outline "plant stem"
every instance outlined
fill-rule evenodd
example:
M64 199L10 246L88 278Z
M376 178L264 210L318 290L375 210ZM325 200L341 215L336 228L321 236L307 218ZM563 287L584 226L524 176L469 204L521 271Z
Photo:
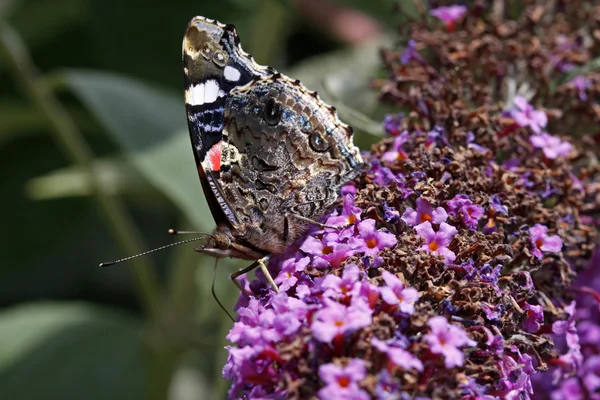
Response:
M103 186L92 164L94 157L78 128L64 108L40 77L22 40L15 30L6 23L0 20L0 53L4 53L15 78L21 85L25 94L34 106L38 108L50 127L58 144L62 147L65 156L78 166L86 173L93 197L106 221L110 231L123 250L125 254L139 254L142 248L140 236L123 203L115 197L109 195ZM138 296L143 308L153 321L157 318L159 311L160 292L158 280L153 269L146 260L136 259L131 261L133 268L133 276Z

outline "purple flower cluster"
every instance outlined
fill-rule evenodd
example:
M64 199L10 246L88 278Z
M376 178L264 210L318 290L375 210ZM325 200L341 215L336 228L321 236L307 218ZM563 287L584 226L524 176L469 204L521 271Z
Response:
M535 398L550 398L554 400L567 399L583 400L588 399L596 400L600 399L600 273L600 252L596 252L595 256L591 261L589 269L582 274L575 283L574 289L579 293L576 300L564 307L566 319L555 321L552 325L552 333L559 349L560 354L551 361L550 371L534 379Z
M400 276L383 269L379 279L372 280L367 273L382 250L393 248L397 242L395 235L378 228L375 219L363 219L362 210L355 205L353 195L347 194L340 213L334 211L327 219L327 225L342 223L340 229L327 228L314 231L298 245L299 250L281 256L270 267L280 270L275 280L280 286L280 294L268 291L259 298L243 294L238 310L239 318L226 338L238 347L228 346L229 358L222 374L233 382L230 392L231 398L243 394L251 398L269 393L282 398L290 395L289 388L282 384L285 378L297 376L300 360L309 360L317 364L320 382L317 392L318 398L366 399L371 397L364 387L367 373L374 365L359 358L344 358L347 346L360 339L367 339L384 362L379 373L390 385L399 384L393 376L397 369L413 375L423 372L425 368L451 368L464 366L463 348L477 345L461 326L449 323L445 316L431 317L427 323L429 332L420 338L404 336L414 328L401 329L412 324L410 318L415 312L420 293ZM446 247L457 229L445 223L447 216L442 207L433 210L427 201L420 199L416 211L405 210L404 217L410 221L431 214L431 218L413 228L428 240L427 251L444 255L452 259ZM374 319L392 318L395 327L392 336L371 331ZM344 261L349 259L363 260L361 266ZM439 224L438 232L433 232L430 220ZM328 269L331 273L322 275L322 269ZM424 358L419 353L432 355Z
M549 108L537 109L520 95L506 113L502 102L490 104L489 82L479 89L464 72L468 71L467 48L477 47L486 68L499 67L485 57L489 42L503 45L500 24L493 29L462 5L432 9L430 14L445 22L447 33L432 32L430 22L418 27L407 47L384 53L392 77L381 90L382 95L412 112L387 116L383 127L390 136L363 155L370 167L341 190L343 200L307 236L283 253L272 256L269 269L281 292L273 292L260 272L237 303L239 317L229 334L229 358L222 372L232 383L230 398L444 399L449 398L475 399L600 398L600 282L596 276L570 287L592 252L595 232L592 218L583 214L598 207L600 188L593 178L600 170L596 161L583 157L572 144L544 132L552 116L552 130L561 114L539 98ZM568 82L582 96L594 91L584 80ZM473 35L482 35L480 42L466 43L457 26ZM470 87L458 97L471 97L464 103L456 97L457 80ZM505 33L517 39L521 32ZM428 47L427 56L417 51Z
M528 103L524 97L520 96L516 96L514 100L514 108L509 112L516 124L521 127L528 127L535 133L530 138L530 142L533 147L541 149L548 159L555 159L559 157L568 157L572 150L572 145L568 142L542 131L547 124L548 120L546 112L534 109L532 105Z

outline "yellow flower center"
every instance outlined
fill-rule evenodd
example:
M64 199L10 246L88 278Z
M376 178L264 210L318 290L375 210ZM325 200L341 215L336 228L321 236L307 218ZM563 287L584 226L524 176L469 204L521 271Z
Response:
M431 215L427 213L425 213L421 215L420 218L421 223L428 221L431 221L432 219Z

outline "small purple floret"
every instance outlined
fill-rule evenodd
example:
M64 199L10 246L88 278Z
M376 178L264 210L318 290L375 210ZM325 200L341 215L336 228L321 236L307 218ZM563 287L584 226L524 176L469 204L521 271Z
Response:
M408 207L402 215L402 220L409 226L415 226L424 222L428 221L434 224L439 224L446 221L448 216L447 213L443 207L438 207L434 210L430 203L426 200L420 197L416 201L417 207L416 211L412 208Z
M543 252L560 252L562 248L563 243L561 238L557 235L547 235L548 229L546 226L540 224L536 224L530 228L530 238L532 246L532 254L539 259L543 258Z
M395 365L405 370L412 369L419 371L423 371L423 363L417 358L400 346L394 343L390 344L376 338L373 338L370 343L377 349L388 356L388 359Z
M401 311L407 314L412 314L415 309L414 304L418 299L418 293L416 289L412 287L405 287L404 283L395 275L387 271L382 271L382 277L386 284L387 285L381 288L381 298L388 304L393 305L397 305Z
M442 20L448 27L453 26L454 23L466 13L467 7L460 5L453 5L449 6L444 6L440 7L430 10L429 14Z
M407 153L402 149L402 145L408 141L409 137L407 131L404 131L394 138L391 150L386 152L381 156L381 160L388 163L392 164L400 161L404 161L408 159Z
M525 98L521 96L516 96L514 99L514 107L511 111L511 117L515 120L516 124L522 127L530 127L534 133L539 134L542 128L546 126L548 121L546 113L542 111L535 110L531 104L529 104Z
M365 378L367 373L365 362L359 359L351 359L345 367L342 367L332 363L324 364L319 367L319 378L326 384L323 388L319 390L318 395L320 399L324 400L328 399L347 400L367 400L370 398L367 392L360 388L358 383Z
M527 303L521 308L526 311L527 315L526 319L523 323L523 328L528 332L532 333L536 333L540 329L541 325L544 321L543 310L542 306L538 305L534 305Z
M372 219L368 219L358 223L358 230L359 236L350 240L351 245L354 250L364 252L365 255L370 256L375 256L382 250L386 248L393 248L397 243L397 239L395 235L383 230L376 230L376 221Z
M451 368L464 365L464 354L459 348L465 346L475 346L476 342L470 339L462 328L456 325L449 324L446 318L442 316L437 316L429 319L428 324L432 332L425 335L425 339L428 343L430 347L430 351L435 354L442 354L445 358L445 364L446 368Z
M344 305L332 300L324 299L325 307L315 313L311 327L313 332L313 336L318 340L325 343L331 343L334 338L367 326L371 323L371 317L372 311L364 301L360 299L349 306Z
M530 142L534 147L542 149L543 153L549 159L555 159L559 157L567 157L571 153L572 149L571 143L564 141L559 138L544 132L534 135L530 137Z
M425 240L425 244L418 249L434 254L439 254L443 256L446 264L452 264L456 258L456 254L447 247L452 241L454 237L458 232L456 228L444 222L440 224L439 230L435 232L430 222L428 221L416 226L415 229L420 236Z

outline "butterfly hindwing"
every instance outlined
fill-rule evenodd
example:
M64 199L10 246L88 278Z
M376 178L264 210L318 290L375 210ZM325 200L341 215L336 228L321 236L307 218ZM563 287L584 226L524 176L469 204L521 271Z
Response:
M256 237L270 237L272 243L280 243L281 247L289 245L301 232L292 232L285 235L285 226L294 215L315 220L338 198L340 186L358 174L362 161L357 148L352 145L352 131L348 126L339 121L333 108L320 101L314 92L310 92L299 83L283 75L278 75L257 79L248 85L233 91L226 101L221 173L220 179L224 197L242 223L250 226L249 231L256 230Z

